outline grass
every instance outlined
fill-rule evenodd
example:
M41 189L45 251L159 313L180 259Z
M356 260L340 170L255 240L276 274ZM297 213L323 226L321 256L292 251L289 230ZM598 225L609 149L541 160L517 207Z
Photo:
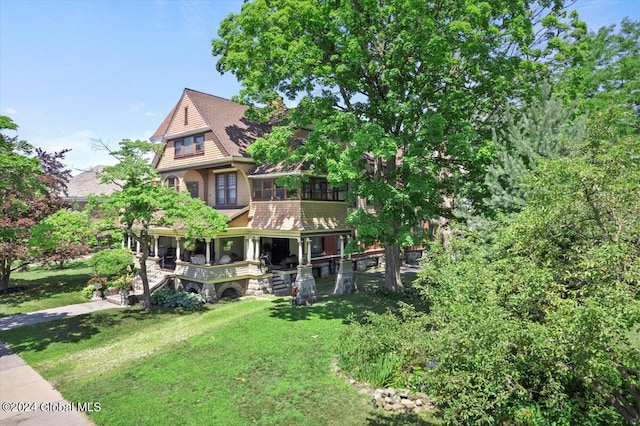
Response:
M1 332L0 338L55 386L68 401L99 401L102 411L88 414L98 425L125 425L136 424L207 425L214 424L237 425L410 425L431 424L432 419L409 414L392 416L373 408L368 396L360 394L331 371L335 344L346 326L348 315L369 309L381 311L396 303L375 296L368 290L357 294L322 298L320 302L308 307L291 307L288 298L246 299L240 301L214 304L199 312L160 311L149 313L135 308L109 310ZM319 280L319 289L330 289L332 279ZM363 287L373 286L375 280L361 279Z
M87 302L81 295L80 291L85 287L91 273L91 268L86 265L86 261L78 260L66 264L65 269L59 270L44 266L32 266L26 271L13 271L10 277L10 286L24 286L27 290L20 292L0 295L0 317L22 313L27 313L45 309Z

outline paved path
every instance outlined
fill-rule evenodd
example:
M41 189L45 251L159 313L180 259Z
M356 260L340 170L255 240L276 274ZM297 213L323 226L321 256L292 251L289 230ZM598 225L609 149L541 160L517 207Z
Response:
M85 414L78 410L78 403L85 403L91 401L76 401L72 404L64 399L55 388L0 341L0 426L89 426L93 424ZM100 310L119 307L112 303L104 301L86 303L0 318L0 331L67 317L84 314Z

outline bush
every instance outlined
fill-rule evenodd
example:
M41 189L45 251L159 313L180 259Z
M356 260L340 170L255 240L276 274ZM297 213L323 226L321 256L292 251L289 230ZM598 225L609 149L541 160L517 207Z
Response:
M410 387L412 374L423 369L430 359L425 348L427 333L423 314L415 311L413 307L400 302L401 308L398 315L389 311L382 314L367 312L367 316L363 322L358 322L351 318L351 324L341 337L337 346L340 367L357 379L367 382L374 386L381 387L387 386Z
M127 273L132 271L134 266L134 257L131 252L125 249L107 249L94 254L89 261L89 265L94 269L96 275L104 277L113 278L125 275Z
M88 285L82 289L81 292L82 297L86 298L87 299L92 299L93 297L94 288L92 285Z
M194 310L201 309L205 302L202 296L194 293L180 292L176 292L168 288L164 288L154 292L151 296L151 303L154 305L171 308L179 307L190 310Z

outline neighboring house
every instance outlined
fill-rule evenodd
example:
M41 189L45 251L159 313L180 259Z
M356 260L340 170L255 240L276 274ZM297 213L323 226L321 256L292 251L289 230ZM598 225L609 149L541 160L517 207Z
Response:
M73 209L82 210L88 202L89 195L99 195L101 194L108 195L122 188L114 183L105 184L101 183L99 175L106 166L100 165L91 168L72 177L67 184L67 196L65 198Z
M303 177L307 173L303 167L285 170L280 166L256 165L245 149L258 138L270 131L270 126L249 121L245 116L246 107L225 99L186 88L180 99L151 138L152 142L164 145L163 151L154 158L153 165L164 184L177 190L185 190L230 218L228 229L215 238L186 242L184 228L153 228L154 245L151 249L162 268L173 268L184 289L198 292L213 299L231 291L237 293L271 291L274 283L280 281L286 284L296 277L309 280L335 272L343 250L353 231L346 222L349 205L345 200L345 189L331 187L323 176L306 176L299 191L291 191L277 185L276 179L284 175ZM268 254L273 267L271 273L260 272L260 255ZM301 129L297 137L304 138L307 132Z

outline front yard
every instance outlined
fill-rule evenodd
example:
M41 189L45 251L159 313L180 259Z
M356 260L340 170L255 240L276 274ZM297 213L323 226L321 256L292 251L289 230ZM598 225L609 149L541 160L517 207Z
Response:
M10 277L10 287L24 287L24 291L0 295L0 317L36 311L46 309L87 302L88 300L82 297L80 292L86 285L92 271L86 264L85 260L76 260L65 265L65 269L59 270L44 266L31 266L27 271L13 271Z
M366 309L383 310L395 303L364 290L359 294L322 298L320 302L308 307L292 307L288 298L243 299L239 301L214 304L199 312L162 311L147 313L137 308L108 310L0 333L0 338L55 386L68 401L101 402L101 412L90 413L91 419L100 425L152 424L157 425L216 425L363 425L430 424L431 419L408 415L391 417L373 408L369 397L360 393L331 371L335 343L344 329L349 314L362 312ZM370 287L377 281L372 275L362 275L360 282ZM319 288L331 288L329 280L319 282Z

